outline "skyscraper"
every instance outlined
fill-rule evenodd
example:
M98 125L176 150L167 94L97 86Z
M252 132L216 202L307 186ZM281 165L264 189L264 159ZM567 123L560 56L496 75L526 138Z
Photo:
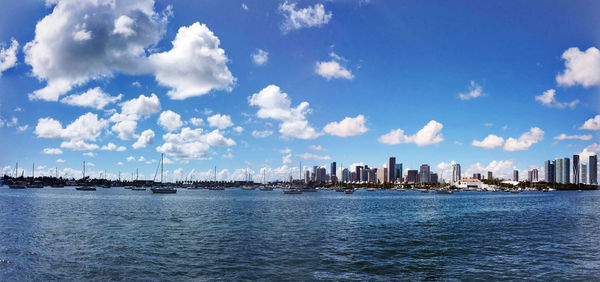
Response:
M487 179L489 180L493 179L493 175L492 171L488 171L487 174Z
M430 182L430 166L426 164L422 164L420 167L420 169L419 173L420 177L419 182L422 183L426 183Z
M589 183L587 181L587 165L585 164L581 164L581 183L585 184Z
M537 182L538 180L538 171L537 169L533 169L529 171L528 170L528 175L527 180L530 182Z
M403 165L402 163L398 163L397 165L396 163L396 178L402 178L403 176Z
M332 162L330 166L330 175L332 176L336 176L336 170L337 172L336 168L337 170L336 166L336 162Z
M355 166L355 173L356 175L354 181L359 182L361 181L361 178L363 166Z
M438 183L438 174L436 173L431 173L430 176L430 182L433 183Z
M519 181L519 174L518 170L514 170L513 173L513 181Z
M344 168L342 171L342 182L348 182L349 180L349 172L347 168Z
M579 155L573 155L573 183L575 184L579 184L580 178L580 170Z
M387 164L388 172L388 179L387 177L388 182L393 183L395 182L396 176L395 171L396 173L396 161L395 157L389 157L388 160Z
M308 184L310 181L310 171L308 170L307 169L304 173L304 180L305 184Z
M407 173L407 177L406 182L409 183L417 183L418 179L417 180L418 171L416 170L408 170Z
M544 162L545 178L548 183L552 183L556 181L555 174L555 161L552 161L548 160Z
M568 158L560 158L556 160L555 172L556 170L556 182L559 183L566 184L570 183L570 159Z
M474 180L475 179L481 180L481 173L474 173L473 176Z
M452 164L452 170L453 168L452 177L452 182L453 184L458 182L461 178L461 168L460 164Z
M597 179L597 155L594 155L589 157L589 183L593 185L597 185L598 184Z
M377 180L379 183L383 183L387 182L388 176L388 169L386 168L379 168L381 169L377 169Z

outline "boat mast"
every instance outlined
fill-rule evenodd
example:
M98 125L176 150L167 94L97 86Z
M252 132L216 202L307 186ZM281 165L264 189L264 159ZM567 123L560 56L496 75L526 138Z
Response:
M217 179L216 166L214 166L214 178L215 184L217 181Z
M16 162L15 174L15 178L19 177L18 176L18 162Z
M35 165L33 162L32 167L32 181L34 181L35 175L34 176L35 172Z
M161 187L163 183L163 169L164 159L164 155L165 154L161 153Z
M85 178L85 161L83 161L83 178Z

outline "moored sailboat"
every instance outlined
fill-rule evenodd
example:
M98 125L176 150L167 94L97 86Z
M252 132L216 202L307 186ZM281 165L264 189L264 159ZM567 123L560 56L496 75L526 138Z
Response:
M161 160L160 164L161 170L161 179L160 186L156 187L152 187L151 190L153 193L160 194L173 194L177 192L178 191L174 188L169 186L164 186L163 181L163 170L164 158L164 154L161 154Z

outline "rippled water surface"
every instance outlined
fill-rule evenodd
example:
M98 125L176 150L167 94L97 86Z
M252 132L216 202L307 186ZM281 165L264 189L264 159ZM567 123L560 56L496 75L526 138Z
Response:
M391 191L368 192L361 190L351 195L329 191L286 196L280 191L248 191L229 189L224 191L182 190L173 195L154 195L149 191L132 191L121 188L102 189L92 192L53 188L16 190L0 187L0 281L40 280L209 280L214 279L237 280L369 280L484 279L591 280L600 278L600 191L568 192L525 192L520 194L464 192L446 195Z

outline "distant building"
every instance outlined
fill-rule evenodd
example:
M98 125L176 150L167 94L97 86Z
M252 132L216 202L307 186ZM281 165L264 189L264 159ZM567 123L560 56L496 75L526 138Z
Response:
M483 187L482 182L478 179L459 179L456 186L459 188L464 189L479 189Z
M363 182L368 182L368 173L370 169L368 166L366 166L362 169L361 174L361 176L360 181Z
M367 182L370 183L377 183L377 172L381 169L374 168L373 168L366 170L367 172Z
M575 184L579 184L580 182L580 170L579 155L573 155L573 162L572 166L573 170L573 183Z
M452 164L452 168L453 172L452 173L452 178L451 183L453 184L458 182L461 178L461 168L460 164Z
M409 183L417 183L418 179L417 180L418 172L417 170L408 170L407 173L406 182Z
M537 169L533 169L529 171L528 172L528 176L527 180L530 182L537 182L538 180L538 171Z
M330 175L332 176L336 176L337 172L336 162L332 162L330 165Z
M419 177L420 175L419 182L422 183L426 183L430 182L430 166L426 164L424 164L420 166Z
M438 174L436 173L431 173L430 176L430 182L436 184L438 183Z
M304 180L305 184L307 184L311 181L310 176L310 171L306 170L304 173Z
M388 178L388 169L386 168L379 168L381 169L377 169L377 182L383 184L381 183L386 183Z
M395 157L389 157L388 160L387 164L388 172L387 182L391 182L391 183L395 182L396 178L396 173L395 175L396 169L395 171L396 165L396 161Z
M514 181L518 182L519 180L519 174L518 170L514 170L513 173L513 181Z
M597 185L598 184L597 177L597 155L594 155L589 157L589 183L593 185Z
M474 173L473 176L474 180L475 179L481 180L482 176L481 178L481 173Z
M557 162L548 160L544 162L545 177L547 182L550 183L554 183L556 180L555 175L555 165L556 163Z
M568 158L560 158L556 160L555 172L556 176L556 181L557 183L568 184L570 183L570 159Z
M344 168L342 171L342 180L340 181L344 182L348 182L350 177L349 176L349 172L347 168Z
M403 177L403 165L402 163L398 163L397 165L396 163L396 175L395 173L396 179L402 179Z
M492 180L493 179L493 175L492 171L488 171L487 174L487 178L488 180Z
M363 166L355 166L355 169L356 177L354 181L356 182L360 182L361 180L361 178Z
M317 183L321 183L326 182L327 178L326 177L326 168L322 167L318 167L317 170L316 177L316 181Z
M318 166L313 166L312 176L312 180L313 182L317 182L317 172Z
M587 181L587 165L585 164L581 164L581 183L585 184L589 183Z
M350 172L349 177L349 181L352 182L356 182L357 180L356 176L356 172Z

